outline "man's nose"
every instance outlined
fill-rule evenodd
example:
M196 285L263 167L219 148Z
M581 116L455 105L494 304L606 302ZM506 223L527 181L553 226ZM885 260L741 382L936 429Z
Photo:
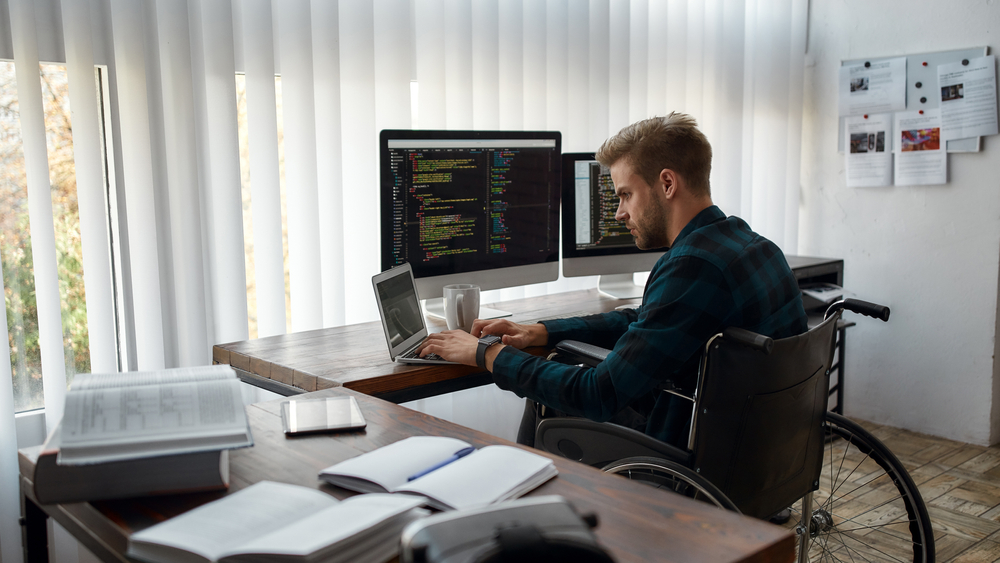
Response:
M627 214L623 208L621 201L616 211L615 218L618 221L625 221Z

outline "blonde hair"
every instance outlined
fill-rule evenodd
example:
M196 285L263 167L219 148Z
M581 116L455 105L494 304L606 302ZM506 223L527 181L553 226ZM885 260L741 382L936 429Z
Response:
M654 185L663 169L671 169L684 178L695 195L710 195L710 180L712 150L708 140L698 128L695 119L687 114L673 112L665 117L654 117L631 124L604 142L596 154L596 159L603 165L609 167L624 158L634 171L650 185Z

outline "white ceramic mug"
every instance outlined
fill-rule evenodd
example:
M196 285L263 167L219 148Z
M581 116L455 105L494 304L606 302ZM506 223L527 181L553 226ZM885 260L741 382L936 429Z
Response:
M474 320L479 316L480 300L480 287L472 284L452 284L443 287L444 312L448 330L460 329L470 333Z

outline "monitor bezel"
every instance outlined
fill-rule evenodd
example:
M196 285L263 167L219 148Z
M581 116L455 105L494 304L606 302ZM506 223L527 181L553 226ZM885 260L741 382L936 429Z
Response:
M642 250L634 245L603 248L578 249L576 245L575 186L575 163L579 161L596 161L594 152L576 152L562 154L562 258L562 268L564 277L574 277L607 274L621 274L648 271L666 250L666 248Z
M532 139L551 140L555 142L554 151L559 157L553 160L556 169L553 174L551 219L555 225L553 250L545 255L538 262L428 275L418 272L419 268L413 268L413 274L421 299L434 299L442 297L444 285L455 283L474 283L484 290L505 288L558 280L560 265L561 232L559 225L562 192L561 147L561 131L475 130L451 130L387 129L380 132L379 143L379 186L380 208L380 260L382 271L391 268L394 263L389 245L392 238L392 186L388 171L388 142L395 140L451 140Z

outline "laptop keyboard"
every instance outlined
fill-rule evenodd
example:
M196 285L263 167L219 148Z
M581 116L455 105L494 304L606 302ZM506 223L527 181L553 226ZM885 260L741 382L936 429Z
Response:
M419 347L407 352L400 355L400 357L409 359L416 358L420 358L419 351ZM423 359L432 360L442 360L444 359L436 354L431 353L423 357Z

